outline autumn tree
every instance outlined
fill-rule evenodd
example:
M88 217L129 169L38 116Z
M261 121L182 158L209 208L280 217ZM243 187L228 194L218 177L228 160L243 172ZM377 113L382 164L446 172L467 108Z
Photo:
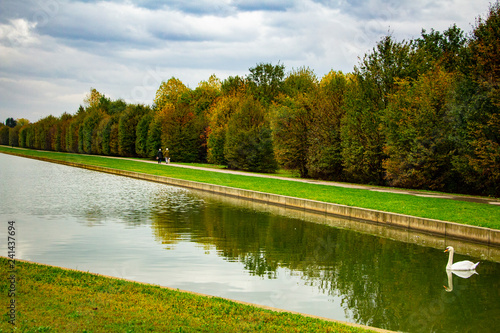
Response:
M309 152L307 162L310 177L331 180L343 180L342 150L341 129L342 120L345 116L344 99L351 78L340 72L331 71L323 77L319 84L319 86L312 98L312 116L309 131Z
M435 190L447 189L453 181L452 161L455 150L451 136L452 131L451 124L450 104L455 81L454 75L446 72L438 67L434 71L424 74L416 81L398 80L399 90L389 96L390 102L385 115L385 129L387 139L384 150L387 157L383 163L389 185L407 188L419 188Z
M84 101L84 105L86 105L88 107L93 107L98 106L98 105L100 102L102 97L104 97L104 95L100 93L94 88L90 88L90 92L85 96Z
M160 110L168 104L176 104L181 96L190 89L184 85L180 79L173 77L166 82L162 82L156 93L154 101L154 105L156 109Z
M455 167L460 171L468 185L469 189L484 194L500 196L500 92L499 88L500 72L500 2L496 1L490 8L487 17L478 19L469 44L469 62L460 81L459 88L456 94L456 127L459 135L460 151L459 155L455 160Z
M240 94L229 94L224 96L223 96L215 101L208 111L208 120L209 126L207 130L207 159L209 163L222 165L226 165L227 162L224 156L224 150L228 121L235 112L240 100L243 96Z
M9 129L10 127L6 125L0 123L0 144L3 145L8 145L9 143Z
M393 92L396 86L396 79L401 78L412 77L416 74L411 65L410 56L412 50L409 42L395 42L391 36L385 36L372 51L363 58L359 67L356 67L352 82L346 92L344 103L345 113L342 122L342 154L344 173L349 181L374 184L384 184L384 171L382 165L384 158L383 148L385 141L384 133L381 127L383 114L388 102L388 95Z

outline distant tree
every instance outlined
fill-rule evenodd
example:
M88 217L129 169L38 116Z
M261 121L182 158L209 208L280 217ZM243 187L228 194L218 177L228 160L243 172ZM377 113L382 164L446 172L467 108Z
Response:
M424 73L437 65L446 71L451 72L460 71L461 67L465 65L466 47L467 40L462 30L454 25L442 33L431 29L430 33L422 29L421 36L414 41L415 53L413 56L412 62L419 73Z
M126 109L120 114L118 125L119 133L118 131L118 136L119 154L122 156L135 156L136 152L135 146L136 140L136 128L138 123L144 114L146 114L149 110L149 108L142 105L128 105Z
M247 83L248 83L246 79L238 76L232 77L234 76L229 76L228 78L221 83L221 91L222 95L227 95L241 93L245 91L247 87Z
M104 95L100 93L94 88L90 88L90 92L85 96L84 100L84 104L89 107L96 107L100 104L101 100L104 96Z
M117 123L117 117L115 116L104 115L101 119L97 127L96 132L96 149L99 154L112 155L111 148L112 143L111 142L111 136L112 126Z
M147 156L152 158L156 156L157 151L162 147L162 125L164 121L165 117L164 113L169 109L163 107L163 110L155 113L154 116L149 125L147 137Z
M83 141L80 145L79 139L80 141L80 126L85 118L86 114L85 110L80 105L80 107L76 115L69 121L69 125L66 134L66 151L76 153L80 151L79 148L80 146L83 150Z
M105 111L108 114L112 116L115 115L122 113L125 109L127 105L126 102L121 99L119 99L115 101L110 101Z
M91 154L89 153L95 154L102 149L98 146L98 140L96 135L98 126L101 120L105 114L98 108L93 108L87 114L83 121L81 130L83 137L83 152Z
M17 125L22 126L28 125L30 123L29 120L28 120L24 118L18 118L20 119L16 119L16 121Z
M160 110L168 104L176 104L179 100L183 94L190 90L184 85L180 79L173 77L166 82L162 82L156 93L155 99L154 100L154 104L157 109Z
M302 67L297 69L292 70L286 77L284 81L282 90L284 94L290 96L294 96L299 93L307 94L315 90L318 84L318 80L313 70L307 67Z
M15 127L17 123L15 119L13 118L7 118L5 124L7 126L11 128Z
M8 144L13 147L18 147L19 145L19 132L21 127L18 123L14 128L10 128L9 131L9 139Z
M149 157L148 150L148 144L147 146L148 138L148 133L151 121L153 120L153 112L148 112L142 117L137 125L136 130L136 142L135 146L137 155L143 157Z
M3 145L8 145L9 143L9 126L5 125L1 124L3 125L0 125L0 144Z
M258 172L275 172L277 168L277 163L274 156L271 132L269 122L266 118L265 110L260 103L249 96L242 100L239 104L236 110L228 122L224 150L224 155L229 167L233 169L239 169Z
M284 79L285 79L285 66L282 64L273 65L270 63L261 63L249 69L250 73L247 78L248 78L250 90L255 97L264 104L270 104L278 94L282 92Z

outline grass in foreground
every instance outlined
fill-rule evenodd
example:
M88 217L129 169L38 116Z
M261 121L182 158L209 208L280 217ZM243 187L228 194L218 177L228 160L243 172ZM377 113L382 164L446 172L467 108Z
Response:
M13 329L22 332L201 332L237 332L252 331L277 332L370 332L365 329L284 312L276 312L213 297L208 297L147 285L52 267L16 261L16 326L8 324L7 305L8 299L3 297L0 332L9 332ZM8 273L6 268L9 264L7 258L0 257L0 280L7 281ZM1 295L7 295L8 291L7 283L1 282Z
M301 183L287 180L252 177L200 170L175 167L129 160L77 154L14 149L3 146L0 151L11 152L28 156L35 156L85 164L144 173L207 183L307 199L391 212L415 216L497 229L500 229L500 206L491 205L437 198L419 197L402 194L370 191L362 189L352 189L325 185Z

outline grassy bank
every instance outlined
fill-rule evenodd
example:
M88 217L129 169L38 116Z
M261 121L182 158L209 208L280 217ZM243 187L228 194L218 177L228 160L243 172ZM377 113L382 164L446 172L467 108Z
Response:
M202 296L178 291L75 271L17 261L16 265L15 326L10 325L7 306L10 299L2 297L2 310L0 326L0 332L11 332L13 328L20 332L199 332L237 332L252 331L275 332L369 332L365 329L289 313L272 311L219 298ZM7 280L10 275L8 259L0 257L1 295L8 295Z
M29 150L14 149L3 146L0 151L11 152L28 156L42 157L71 162L107 167L117 169L144 173L207 183L308 199L396 213L491 228L500 229L500 206L491 205L437 198L419 197L402 194L379 192L315 184L300 183L287 180L252 177L200 170L174 167L152 163L144 163L140 161L110 158L99 156Z

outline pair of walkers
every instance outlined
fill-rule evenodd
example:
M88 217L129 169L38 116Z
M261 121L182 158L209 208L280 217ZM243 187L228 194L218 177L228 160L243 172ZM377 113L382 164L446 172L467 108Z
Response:
M167 164L170 163L170 158L168 156L168 148L165 149L165 157L164 155L161 149L162 148L160 148L157 153L157 156L158 164L161 164L162 160L165 159L165 161Z

